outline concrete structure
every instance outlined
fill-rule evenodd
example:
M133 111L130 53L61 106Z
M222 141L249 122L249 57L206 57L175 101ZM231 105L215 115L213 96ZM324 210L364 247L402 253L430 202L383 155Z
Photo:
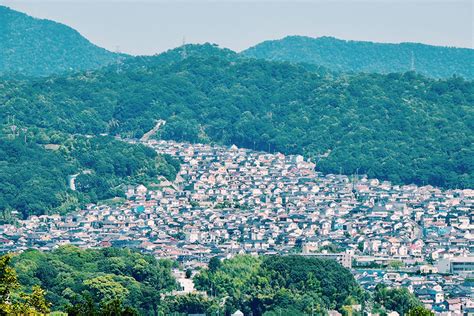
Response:
M437 266L440 273L444 273L457 274L465 276L474 276L474 256L469 256L467 257L459 257L447 258L439 260Z
M335 260L339 263L344 267L349 269L352 268L352 257L350 254L346 253L303 253L300 255L306 256L310 256L312 257L326 259Z

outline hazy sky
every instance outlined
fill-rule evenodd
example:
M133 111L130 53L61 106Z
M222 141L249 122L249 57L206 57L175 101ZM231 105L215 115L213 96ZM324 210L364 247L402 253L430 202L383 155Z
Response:
M312 0L302 1L234 0L208 1L202 0L186 1L144 0L140 1L86 0L45 0L0 0L2 4L36 17L51 19L71 26L97 45L113 50L118 47L120 51L132 54L153 54L181 45L184 36L187 43L197 43L210 42L239 51L264 40L281 38L288 35L333 36L344 39L365 40L381 42L419 42L436 45L466 47L473 48L473 0L446 0L442 1L420 0L377 0L369 1L347 0Z

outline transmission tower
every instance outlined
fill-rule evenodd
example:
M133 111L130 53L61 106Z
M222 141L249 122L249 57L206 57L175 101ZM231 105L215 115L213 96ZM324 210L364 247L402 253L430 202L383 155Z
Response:
M182 48L183 46L182 53L182 58L185 59L187 58L186 43L185 37L183 35L182 44Z
M120 73L122 69L121 70L122 62L122 58L121 53L120 46L117 45L115 48L115 53L118 55L116 59L116 73Z
M13 125L10 126L10 128L12 132L12 134L11 134L13 139L15 139L16 135L17 126L13 124Z
M24 134L24 141L26 145L27 142L27 134L28 128L22 128L22 130Z
M16 136L17 126L15 124L15 115L11 115L13 116L8 116L8 124L12 133L11 136L14 140Z

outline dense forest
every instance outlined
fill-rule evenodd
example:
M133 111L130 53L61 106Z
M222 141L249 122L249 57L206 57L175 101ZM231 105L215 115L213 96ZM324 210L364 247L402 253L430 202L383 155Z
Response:
M27 288L25 292L21 287L16 271L11 265L12 258L12 254L6 254L0 257L0 315L40 315L49 313L51 304L45 299L45 293L43 289L36 285L31 288Z
M101 309L114 308L127 308L143 315L154 315L158 310L160 302L160 294L171 291L177 288L177 284L171 273L174 262L156 259L152 256L133 252L127 249L110 248L82 250L71 246L65 246L50 252L41 252L34 250L27 251L17 256L13 257L12 262L18 276L19 283L26 289L37 285L46 291L45 296L46 300L52 303L51 309L66 311L71 315L95 315L100 314Z
M65 25L48 20L37 19L0 5L0 75L41 76L81 70L96 69L126 57L126 56L113 53L92 44L75 30Z
M359 288L350 271L339 265L336 261L298 256L272 256L264 257L238 256L232 259L221 261L215 259L210 262L209 269L203 271L194 278L197 288L220 297L226 297L226 305L229 310L237 308L241 310L246 314L260 315L272 311L283 312L287 315L309 314L313 313L320 314L329 309L336 309L341 310L355 304L362 303L365 299L363 291Z
M207 269L203 270L193 278L197 288L205 291L214 298L223 300L226 315L237 309L241 310L246 315L264 315L268 316L285 315L326 315L327 310L337 310L346 315L363 315L367 310L382 315L386 315L388 311L396 311L401 315L423 315L432 316L433 314L423 308L423 304L412 294L407 289L392 289L381 285L372 293L365 292L359 287L349 270L345 269L335 261L310 257L296 256L269 256L257 257L245 255L221 261L216 258L212 258ZM201 307L193 312L201 312L210 311Z
M429 184L442 187L465 188L474 187L474 138L473 127L474 83L458 77L442 80L429 79L412 72L385 75L375 74L339 75L324 71L291 64L243 58L236 53L208 45L188 45L185 59L180 48L154 57L139 57L129 60L119 67L113 66L97 71L30 81L3 81L0 93L0 124L7 127L7 117L14 114L19 125L58 130L67 133L96 134L105 133L127 137L139 137L152 128L159 118L168 122L160 131L159 137L194 142L215 142L273 152L277 151L289 154L303 154L317 162L317 169L326 173L362 174L399 183Z
M44 132L39 135L30 134L30 139L21 137L14 139L0 138L0 207L2 220L10 220L15 210L20 212L20 217L50 213L65 213L73 210L82 204L110 198L124 196L123 184L147 184L157 182L159 174L173 179L179 169L179 162L174 159L157 155L155 151L142 145L133 145L107 137L87 137L56 134L49 138ZM71 176L75 176L75 191L71 190L68 180ZM58 144L41 144L45 141L53 141Z
M346 72L387 73L408 71L413 70L428 77L439 78L447 78L458 75L470 80L474 79L474 50L465 48L446 47L434 46L416 43L409 43L391 44L357 41L349 41L328 37L315 38L300 36L289 36L279 40L265 41L242 52L244 56L276 61L286 61L296 63L308 63L326 67L335 71Z
M389 311L398 311L400 315L419 316L433 316L407 289L391 289L381 285L377 286L373 294L365 292L358 286L351 273L334 261L300 256L272 256L258 257L242 255L222 261L214 256L206 267L197 273L193 279L197 288L208 293L175 294L171 291L178 290L178 284L172 274L172 269L177 267L177 263L169 260L157 260L153 256L119 248L81 249L71 246L64 246L49 252L31 250L15 255L8 254L0 257L0 314L35 314L56 311L66 312L70 315L104 316L109 315L184 315L202 313L210 315L229 315L239 309L246 314L271 316L278 315L326 315L327 309L337 309L345 315L362 316L360 309L372 311L384 315Z

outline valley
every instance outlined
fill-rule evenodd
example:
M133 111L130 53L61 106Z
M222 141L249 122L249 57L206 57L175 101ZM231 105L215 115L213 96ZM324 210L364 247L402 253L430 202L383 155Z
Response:
M169 315L284 316L471 316L474 311L473 291L474 199L474 51L472 47L436 46L422 43L389 41L399 33L404 40L428 32L427 43L442 41L441 24L450 31L468 10L459 11L452 22L438 17L430 28L422 24L439 3L417 13L415 21L402 17L390 35L387 28L395 11L383 9L383 27L361 30L375 20L362 18L353 12L346 16L348 29L363 38L376 29L383 42L344 40L329 36L285 35L299 23L306 23L303 34L319 34L318 19L303 21L306 13L277 33L291 18L290 9L303 6L326 8L325 1L261 4L263 8L287 7L281 18L260 19L248 35L233 24L207 17L221 6L213 2L201 2L189 16L181 12L192 4L186 1L104 2L69 3L66 11L60 2L23 2L12 3L51 18L51 12L62 12L61 21L72 21L79 29L0 6L0 315L103 316ZM129 55L97 46L78 31L99 42L123 41L137 52L149 47L168 47L151 55ZM200 21L189 32L205 28L190 45L170 37L198 16ZM181 17L147 18L148 13L160 14L179 4ZM232 26L232 36L226 35L222 46L210 42L228 24ZM244 7L257 9L238 20L251 22L255 12L265 15L249 0ZM331 17L329 35L345 25L337 16ZM457 44L462 37L461 29L444 41ZM418 27L402 34L403 27L415 23ZM368 11L396 5L379 3ZM202 6L213 6L202 15L196 14ZM343 0L342 11L353 4ZM138 34L131 31L146 22Z

